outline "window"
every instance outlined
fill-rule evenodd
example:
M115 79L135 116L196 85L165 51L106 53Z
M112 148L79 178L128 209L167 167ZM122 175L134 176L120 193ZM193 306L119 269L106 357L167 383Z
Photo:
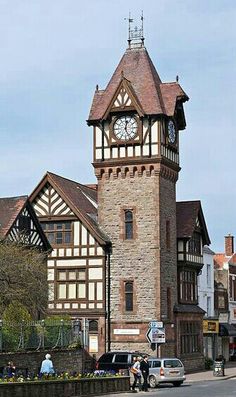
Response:
M186 270L182 270L184 271L181 271L179 276L180 280L180 292L179 290L180 300L183 302L197 302L197 275L195 271Z
M210 317L211 315L211 297L207 297L207 316Z
M188 248L188 252L192 254L202 255L201 254L202 250L201 249L201 234L197 232L194 232L192 237L189 241Z
M236 301L236 275L232 274L229 274L229 299L232 301Z
M209 264L207 264L207 286L210 287L211 285L211 265Z
M166 222L166 248L169 249L170 249L170 222L168 219Z
M178 360L164 360L164 367L167 368L172 368L181 367L183 366L181 362Z
M181 321L183 322L180 322L180 344L181 354L191 354L196 352L200 352L200 333L201 323L197 321L189 322L185 321Z
M133 239L133 211L131 210L126 210L125 213L125 239Z
M26 234L30 234L30 232L31 220L29 216L24 215L20 215L19 218L18 228L20 232L22 232Z
M133 311L133 282L132 282L128 281L130 282L125 282L125 311Z
M90 320L92 321L89 321L89 332L98 332L98 321L94 320Z
M153 361L152 362L152 368L160 368L161 366L161 361L155 360Z
M47 237L50 244L54 245L67 244L71 244L72 240L72 222L68 221L63 221L65 222L42 222L41 225Z
M69 270L59 270L58 273L58 282L57 295L58 299L86 299L86 283L85 285L86 276L85 269L71 269Z
M117 362L122 363L127 363L128 361L128 354L116 354L114 362L119 363Z

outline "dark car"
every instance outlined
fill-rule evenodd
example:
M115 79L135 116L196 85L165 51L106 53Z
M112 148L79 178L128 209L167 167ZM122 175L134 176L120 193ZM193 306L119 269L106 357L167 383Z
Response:
M96 369L101 370L105 370L109 371L109 370L117 372L120 370L126 370L130 368L134 361L134 357L141 356L143 356L143 354L139 352L135 351L109 351L111 352L104 353L98 360L96 365Z

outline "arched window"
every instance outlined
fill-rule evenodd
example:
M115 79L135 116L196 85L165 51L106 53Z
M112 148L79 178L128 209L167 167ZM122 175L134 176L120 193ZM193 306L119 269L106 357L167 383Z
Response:
M96 320L93 320L89 321L89 332L98 332L98 322Z
M125 282L125 311L133 311L133 282L131 281L127 281L129 282Z
M126 210L125 213L125 239L133 239L133 214L132 210Z

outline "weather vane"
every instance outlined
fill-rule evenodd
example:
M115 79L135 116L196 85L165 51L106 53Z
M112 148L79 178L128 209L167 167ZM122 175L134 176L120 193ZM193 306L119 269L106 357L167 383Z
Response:
M144 16L143 18L143 12L142 10L141 17L141 26L142 27L138 28L137 24L133 29L132 24L135 21L133 20L135 19L131 18L131 14L129 11L129 17L124 19L127 20L128 20L128 40L129 48L136 48L141 46L142 48L144 45L143 25Z

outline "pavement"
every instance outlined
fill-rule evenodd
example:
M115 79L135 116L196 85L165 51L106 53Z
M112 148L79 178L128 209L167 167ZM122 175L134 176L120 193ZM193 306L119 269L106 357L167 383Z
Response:
M208 381L225 380L230 379L236 377L236 362L227 362L225 366L225 375L223 376L214 376L213 374L213 370L210 370L198 372L194 373L186 374L186 382L190 383L195 382L204 381Z

